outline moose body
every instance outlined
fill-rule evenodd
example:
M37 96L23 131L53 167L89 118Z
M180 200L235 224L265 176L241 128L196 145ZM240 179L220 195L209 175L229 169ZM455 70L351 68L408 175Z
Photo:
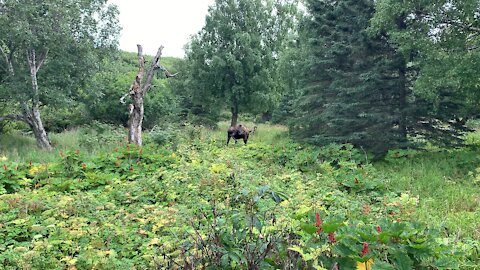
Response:
M249 137L249 130L245 127L241 125L237 125L239 126L233 126L228 129L227 134L228 134L227 145L232 137L235 141L236 144L238 139L243 139L243 140L246 145Z

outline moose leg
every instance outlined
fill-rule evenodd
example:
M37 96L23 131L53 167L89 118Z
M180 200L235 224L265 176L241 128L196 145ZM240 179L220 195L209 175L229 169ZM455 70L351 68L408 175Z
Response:
M247 135L243 137L244 144L246 145L248 140L248 135Z
M230 134L228 134L227 145L226 143L227 147L231 138Z

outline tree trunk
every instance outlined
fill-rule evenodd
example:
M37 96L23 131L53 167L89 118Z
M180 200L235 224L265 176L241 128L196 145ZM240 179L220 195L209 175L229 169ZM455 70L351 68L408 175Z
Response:
M159 64L164 46L160 46L152 62L152 64L142 85L142 81L145 73L145 62L143 54L143 50L141 45L137 45L138 53L139 69L136 77L130 89L129 93L133 102L129 106L129 118L128 122L129 132L128 139L129 143L141 146L142 144L142 127L144 112L144 97L147 91L151 88L151 84L156 70L161 69L167 73L168 71ZM169 76L173 77L174 75Z
M135 93L132 98L134 102L130 105L129 126L129 144L135 144L141 146L142 144L142 128L144 112L144 96L139 93Z
M145 68L145 63L144 59L143 52L141 45L137 45L138 52L138 56L139 68L137 75L130 89L130 93L133 103L129 105L129 122L128 120L129 131L128 142L131 144L142 145L142 127L144 108L144 100L144 94L141 87L141 82L144 76Z
M37 79L37 73L46 57L48 51L41 57L39 62L37 65L36 57L36 53L35 49L27 50L27 58L30 70L30 74L32 87L32 107L29 111L28 105L25 103L22 104L23 112L25 119L32 129L32 130L37 141L37 144L40 148L48 150L52 150L52 147L50 143L45 129L42 122L39 107L39 89Z
M234 104L231 109L232 115L231 122L231 126L233 127L237 125L238 117L238 105L236 101L234 101Z
M270 121L271 121L272 117L272 113L267 111L267 112L262 113L261 117L262 123L264 123Z
M52 150L52 147L49 140L45 129L44 128L43 123L40 116L40 112L38 108L34 107L31 109L31 113L27 118L27 122L30 126L36 139L37 143L37 144L40 148L48 150Z
M407 113L408 107L407 109L408 86L406 78L406 71L404 67L402 67L399 71L399 78L401 82L402 86L401 84L402 89L400 93L400 119L399 123L400 135L402 136L402 140L407 141L407 137L408 133L407 128Z

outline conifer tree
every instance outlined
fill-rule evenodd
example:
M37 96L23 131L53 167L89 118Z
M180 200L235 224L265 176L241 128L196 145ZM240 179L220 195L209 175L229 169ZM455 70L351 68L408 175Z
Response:
M405 76L401 73L402 61L381 35L370 37L366 31L374 11L373 0L314 1L308 0L307 7L311 16L305 24L306 34L309 43L310 57L307 62L302 96L297 100L297 117L292 126L293 136L321 145L332 143L351 143L376 154L383 154L390 148L400 146L406 142L403 108L402 93L405 89Z

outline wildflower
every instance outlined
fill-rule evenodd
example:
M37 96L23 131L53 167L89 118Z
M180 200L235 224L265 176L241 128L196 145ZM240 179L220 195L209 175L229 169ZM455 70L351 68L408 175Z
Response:
M75 151L76 155L79 155L80 154L80 150L78 149Z
M330 232L329 234L328 232L328 238L330 242L330 243L334 244L332 243L336 243L336 239L335 234L334 232Z
M322 226L323 222L322 221L319 213L317 211L316 213L316 221L315 225L317 228L317 234L319 234L323 231Z
M173 152L171 156L173 157L171 158L175 158L176 156L177 155Z
M30 160L29 165L30 169L32 166L32 161Z
M140 148L139 153L139 155L142 155L143 151L143 148Z
M0 159L0 161L6 161L8 158L5 156L1 156Z
M368 253L369 251L369 246L367 242L365 242L364 241L362 250L361 254L361 258L362 257Z
M62 158L64 157L64 155L63 151L60 151L59 153Z
M377 224L376 229L379 234L380 232L381 234L382 230L379 224L378 226Z
M133 166L130 166L130 170L129 168L130 172L131 172L135 171L134 170Z
M82 169L85 170L86 170L87 166L85 163L82 163Z

